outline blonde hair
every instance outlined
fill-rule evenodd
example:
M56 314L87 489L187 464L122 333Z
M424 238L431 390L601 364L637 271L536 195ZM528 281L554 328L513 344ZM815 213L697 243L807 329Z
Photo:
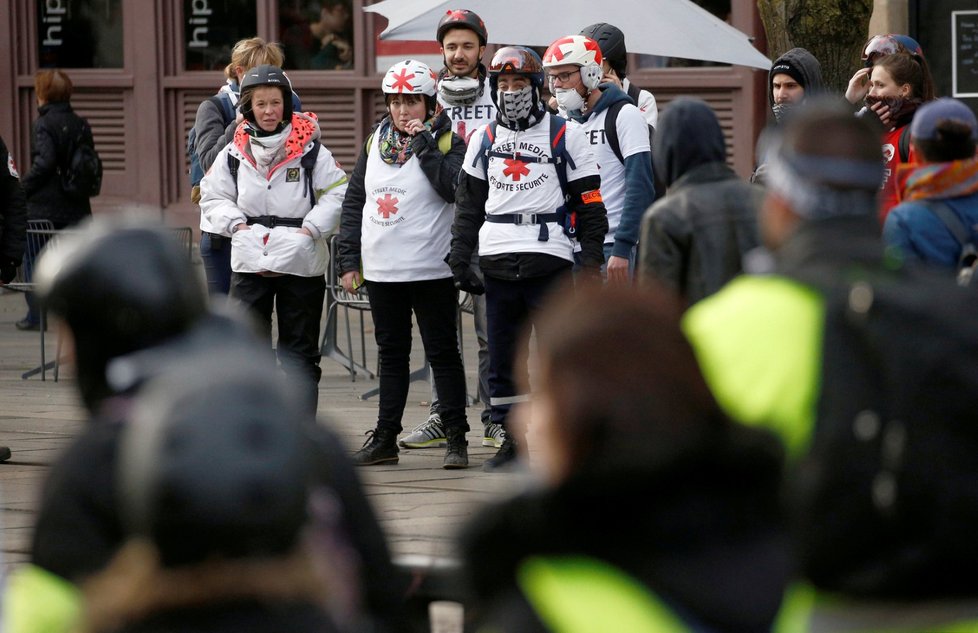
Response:
M62 102L69 101L71 97L73 88L72 82L66 73L59 69L40 70L35 74L34 85L37 98L45 103Z
M246 70L265 64L281 68L284 63L284 55L279 44L275 42L267 42L258 36L239 40L233 48L230 62L225 69L226 78L236 81L238 77L234 69L239 66Z

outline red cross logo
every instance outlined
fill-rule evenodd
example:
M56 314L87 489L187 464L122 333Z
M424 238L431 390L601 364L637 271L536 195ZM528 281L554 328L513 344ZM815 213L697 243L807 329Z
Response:
M524 162L514 158L515 159L505 159L506 168L503 170L503 174L510 177L515 181L520 181L521 177L529 175L529 170Z
M447 12L449 16L448 21L464 21L466 18L467 10L450 10Z
M378 209L378 214L382 215L385 219L389 219L392 214L396 214L398 211L397 204L400 200L391 196L391 194L385 194L384 198L380 199L377 199Z
M414 72L407 76L407 68L402 68L399 75L394 76L394 81L391 87L395 91L402 92L405 90L412 91L413 87L409 80L413 79L415 76Z

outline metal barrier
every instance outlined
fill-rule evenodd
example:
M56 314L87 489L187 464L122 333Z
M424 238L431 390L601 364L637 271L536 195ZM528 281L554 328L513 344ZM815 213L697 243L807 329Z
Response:
M357 372L370 379L377 378L373 371L367 368L365 332L363 313L370 310L365 288L360 288L357 293L349 293L344 290L340 282L336 258L338 235L333 234L328 241L329 263L326 279L326 321L321 344L321 355L341 364L349 370L352 381L356 381ZM352 356L352 331L350 317L350 310L360 311L360 320L361 363L357 363ZM344 310L347 345L349 352L345 352L338 346L338 313L341 306Z

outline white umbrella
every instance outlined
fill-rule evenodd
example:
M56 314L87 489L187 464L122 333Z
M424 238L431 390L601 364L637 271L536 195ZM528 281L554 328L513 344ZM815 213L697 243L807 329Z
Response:
M447 10L462 8L474 11L486 22L490 43L536 46L546 46L562 36L579 33L582 28L597 22L608 22L620 28L625 35L627 51L635 53L711 61L769 69L772 62L752 45L748 36L692 2L685 0L386 0L364 7L364 11L381 14L388 19L389 25L379 38L393 40L434 41L438 22Z

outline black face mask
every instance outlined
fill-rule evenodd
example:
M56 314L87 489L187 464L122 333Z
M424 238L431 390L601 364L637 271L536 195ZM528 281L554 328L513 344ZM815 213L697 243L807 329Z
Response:
M899 125L906 119L912 118L912 115L921 103L921 99L908 99L900 96L882 97L866 96L864 102L868 108L877 103L882 103L889 108L891 121Z

